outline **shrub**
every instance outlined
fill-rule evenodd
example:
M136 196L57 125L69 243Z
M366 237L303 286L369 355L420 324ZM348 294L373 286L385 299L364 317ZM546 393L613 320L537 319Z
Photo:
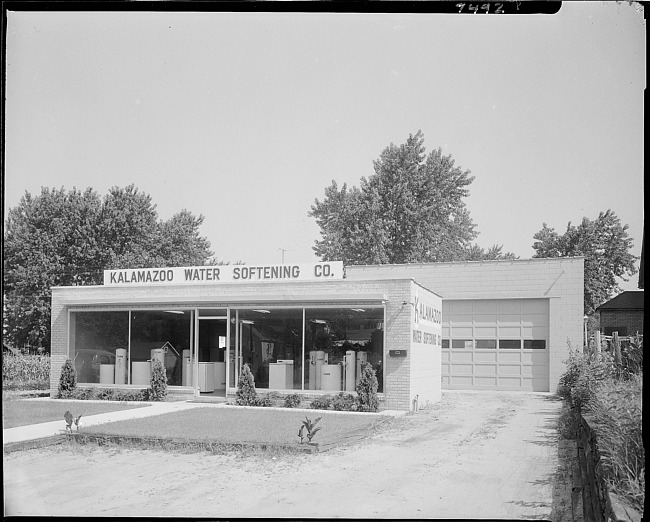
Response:
M39 355L19 354L15 355L7 354L2 356L2 386L4 390L38 390L49 389L50 385L49 381L50 375L50 357L47 355Z
M377 393L378 383L375 371L369 363L362 364L362 374L356 385L356 390L358 397L358 410L363 411L376 412L379 408L379 401Z
M357 411L358 407L358 402L355 396L349 393L341 392L336 396L335 396L332 402L332 406L334 410L339 411Z
M252 401L250 405L258 407L270 407L274 406L274 401L271 396L267 394L268 395L259 395L255 397Z
M580 409L592 399L598 384L612 378L615 372L612 356L607 352L602 352L598 360L592 355L588 355L570 349L566 372L560 378L557 391L559 396L570 401L573 406Z
M311 408L314 409L326 410L331 409L332 405L332 397L328 395L324 395L324 396L311 400Z
M239 405L248 406L254 405L257 394L255 387L254 378L247 363L243 365L243 367L238 379L235 404Z
M162 362L157 359L152 359L152 365L151 386L149 389L149 399L153 401L165 401L167 394L167 382L166 371Z
M611 490L628 500L637 509L642 513L645 494L645 458L642 434L642 374L632 376L627 380L611 380L601 383L585 410L588 414L590 423L596 432L603 471Z
M77 385L76 372L72 362L68 357L62 367L61 372L58 389L58 398L69 398L75 390Z
M96 388L76 388L69 398L77 400L101 400L124 401L149 401L149 390L145 389L132 390L126 389L112 389Z
M302 400L300 395L298 394L291 394L286 396L284 402L284 406L287 408L296 408L300 406Z

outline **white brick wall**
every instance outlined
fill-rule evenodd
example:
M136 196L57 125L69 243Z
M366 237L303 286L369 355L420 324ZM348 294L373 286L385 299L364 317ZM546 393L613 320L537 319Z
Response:
M446 299L497 299L520 298L546 298L550 301L549 332L549 374L550 390L555 391L560 375L564 372L568 351L568 342L575 350L582 347L584 275L584 257L567 258L491 261L479 262L437 263L390 265L367 265L346 267L346 277L351 280L409 277Z

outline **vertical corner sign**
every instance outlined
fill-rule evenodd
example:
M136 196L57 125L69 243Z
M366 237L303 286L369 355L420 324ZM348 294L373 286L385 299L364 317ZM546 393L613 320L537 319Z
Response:
M437 346L441 347L442 321L442 299L438 296L434 294L427 295L425 298L421 298L416 288L413 306L414 316L412 334L412 343Z
M206 284L269 282L312 281L323 281L342 280L344 276L343 261L326 262L285 265L235 265L130 269L104 270L104 286L112 286Z

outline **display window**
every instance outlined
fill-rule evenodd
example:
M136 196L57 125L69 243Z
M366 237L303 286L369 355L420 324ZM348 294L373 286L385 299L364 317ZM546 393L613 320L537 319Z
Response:
M378 392L383 392L383 353L384 335L383 331L384 311L380 306L375 308L309 308L305 310L305 389L333 391L353 391L360 376L362 363L367 362L375 369L379 385Z
M183 384L182 354L191 347L191 339L190 328L193 316L191 310L148 310L144 311L75 311L70 313L70 357L74 362L78 383L121 384L131 384L146 385L150 384L151 360L159 359L165 367L168 385L179 386Z
M128 348L129 326L129 312L73 312L70 316L70 358L74 363L78 383L100 383L100 380L109 380L109 374L114 381L114 372L117 356L125 354Z
M155 309L120 311L70 311L70 357L74 362L79 384L119 384L150 385L151 360L158 359L165 365L168 386L192 386L195 377L201 393L218 393L226 388L226 374L231 388L235 388L243 364L249 364L257 389L321 391L328 392L355 391L363 363L370 363L376 372L379 392L383 393L384 307L328 307L308 308L298 307L276 308L253 307L232 309Z
M240 365L248 364L255 380L255 388L283 390L302 388L302 367L303 341L302 334L303 312L302 308L258 308L237 311L236 318L238 325L239 355Z

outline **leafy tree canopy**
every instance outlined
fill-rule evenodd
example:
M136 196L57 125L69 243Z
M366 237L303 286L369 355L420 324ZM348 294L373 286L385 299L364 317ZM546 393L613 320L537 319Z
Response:
M469 193L468 187L474 179L469 172L455 166L451 156L444 156L440 148L426 155L423 134L419 130L415 135L411 134L404 145L388 145L374 163L375 175L361 178L360 187L348 188L345 183L340 190L335 180L326 190L323 201L316 200L309 213L320 227L322 239L315 242L314 251L323 261L342 260L347 264L379 264L515 258L513 253L502 254L500 245L495 245L487 251L472 243L478 234L463 200Z
M133 184L124 188L113 187L103 199L89 187L85 191L42 188L40 196L33 196L27 191L17 206L9 210L4 229L3 290L4 306L3 334L15 346L41 347L49 350L51 287L58 286L103 284L103 270L115 268L143 268L159 266L205 265L212 255L209 242L198 233L204 218L184 209L166 221L159 220L156 209L149 195L139 191Z
M630 253L632 242L627 233L628 225L622 225L620 220L611 209L604 212L600 212L598 218L593 221L585 217L577 227L569 222L565 233L561 235L544 223L542 229L535 234L533 247L535 251L534 258L547 258L584 256L584 306L585 314L592 315L596 308L612 297L613 293L620 290L616 278L621 277L625 282L627 277L636 274L635 262L638 258Z

